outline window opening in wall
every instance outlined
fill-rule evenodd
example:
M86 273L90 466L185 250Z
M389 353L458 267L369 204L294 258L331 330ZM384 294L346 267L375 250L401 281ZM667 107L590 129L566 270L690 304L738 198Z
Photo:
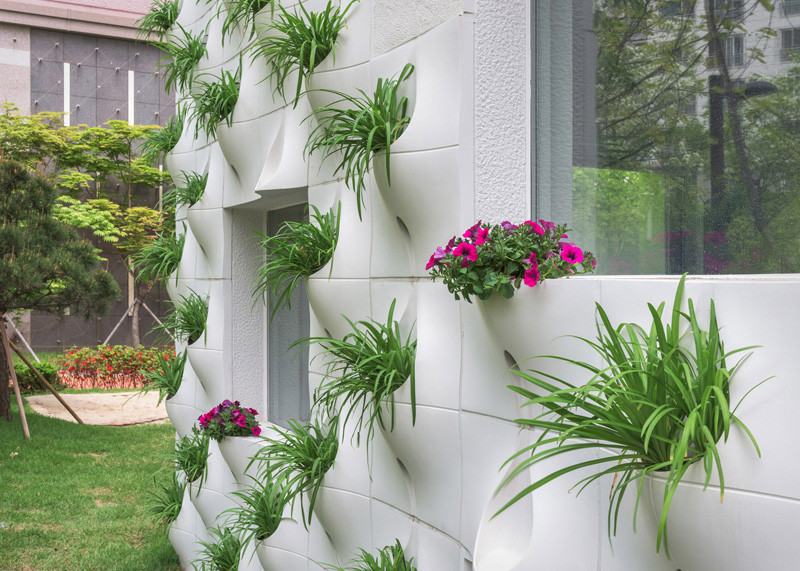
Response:
M800 14L800 0L785 0L782 4L783 15L786 16L796 15Z
M800 28L796 29L786 29L781 31L781 55L782 61L786 62L797 61L800 54Z
M619 0L578 0L568 7L552 0L538 2L533 30L534 148L562 146L548 164L534 157L535 215L571 223L570 241L583 244L597 256L599 272L609 274L707 274L800 272L800 156L800 60L786 55L800 49L800 30L770 30L767 26L777 18L759 2L700 0L688 3L663 0L635 3ZM565 28L572 30L571 58L554 49L535 53L547 33L551 47ZM571 151L571 185L555 175ZM553 81L554 70L566 66L569 87ZM571 119L559 106L571 90ZM767 49L777 34L783 50ZM556 193L562 198L542 200L542 193ZM553 137L570 130L572 137ZM559 202L561 210L546 207Z
M309 309L305 283L301 283L293 292L290 305L292 309L278 308L270 322L269 317L273 310L272 305L266 313L268 332L268 389L267 393L268 405L268 418L270 422L286 427L289 419L307 420L309 416L310 400L308 378L308 347L289 348L295 341L309 337ZM284 222L304 220L306 205L302 204L267 212L267 233L271 236L276 234Z

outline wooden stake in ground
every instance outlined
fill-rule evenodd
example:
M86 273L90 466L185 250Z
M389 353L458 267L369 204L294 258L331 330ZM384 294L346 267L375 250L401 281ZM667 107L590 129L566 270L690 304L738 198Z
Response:
M0 339L2 342L2 348L5 352L13 386L18 406L24 434L26 438L30 438L30 434L24 410L24 407L18 383L10 346L10 341L8 338L5 325L2 318L5 316L0 315ZM6 378L0 378L0 382L7 382Z
M54 388L44 377L30 362L14 343L9 340L9 345L17 354L25 364L39 379L76 420L80 424L85 424L82 420L63 399Z

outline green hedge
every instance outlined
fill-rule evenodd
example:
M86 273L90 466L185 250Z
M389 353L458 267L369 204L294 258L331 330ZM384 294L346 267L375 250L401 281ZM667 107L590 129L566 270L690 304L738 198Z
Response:
M22 364L15 366L16 373L21 393L26 394L40 392L48 392L48 390L38 377L28 366ZM42 362L40 363L33 363L34 368L40 372L49 383L57 389L61 386L57 382L57 378L58 366L48 362Z

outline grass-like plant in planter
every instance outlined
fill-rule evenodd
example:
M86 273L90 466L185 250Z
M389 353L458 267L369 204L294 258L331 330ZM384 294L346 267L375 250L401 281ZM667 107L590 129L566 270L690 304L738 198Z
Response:
M319 123L311 132L304 151L309 154L322 150L323 160L340 150L343 157L333 173L344 171L346 183L350 189L356 192L359 218L363 202L364 178L370 167L370 161L375 153L385 151L387 179L391 185L390 162L391 145L402 135L411 120L407 115L408 97L398 97L399 85L413 73L414 65L407 64L397 78L379 79L372 98L359 88L359 96L354 96L332 90L321 90L335 95L340 98L329 105L315 108L306 120L315 117Z
M347 567L342 567L326 564L323 565L330 571L416 571L416 567L413 563L413 558L407 561L402 547L398 539L395 544L387 546L379 550L377 556L374 556L363 549L359 550L360 554L349 562Z
M266 479L262 481L254 480L253 484L241 491L232 493L241 500L243 505L228 509L224 513L228 518L228 526L241 538L243 545L253 541L262 541L270 537L278 528L281 522L284 508L288 501L285 490L279 483Z
M178 24L178 32L173 32L167 35L167 39L153 43L167 54L160 61L160 68L165 71L164 82L164 89L169 92L173 87L185 90L193 81L196 66L207 52L205 37L196 36Z
M615 474L608 516L609 533L615 533L621 500L628 486L637 483L636 510L641 499L643 476L662 472L667 478L658 530L656 548L667 545L666 521L670 504L680 481L691 465L701 463L705 472L705 485L709 484L714 465L718 471L721 494L724 494L724 476L717 443L728 438L731 425L737 425L745 431L760 457L760 451L753 436L735 413L741 401L731 410L729 382L744 357L731 367L727 365L728 358L753 347L724 351L712 299L708 331L703 330L698 322L692 300L688 299L688 314L680 311L685 275L677 288L670 323L663 323L664 302L657 308L648 303L652 319L649 331L636 324L625 323L615 327L598 303L597 341L579 338L597 352L603 362L602 366L562 357L550 357L573 365L592 374L588 383L578 386L541 371L516 372L519 376L533 385L534 389L509 387L527 399L529 405L541 405L546 411L533 418L520 418L517 423L544 430L536 442L515 454L506 463L518 462L502 485L506 485L519 474L540 462L559 455L582 450L611 450L611 454L567 466L537 480L513 497L500 511L559 476L587 468L597 467L595 472L578 482L579 491L605 475ZM688 322L689 331L682 335L680 329L683 321Z
M283 223L276 234L272 236L256 233L261 238L260 244L267 254L266 262L258 269L258 279L254 295L263 296L272 305L271 320L280 307L290 308L291 294L301 281L314 273L327 264L333 257L338 240L341 209L341 202L336 213L331 210L322 215L316 207L311 206L313 211L308 220L298 222L288 221Z
M208 311L207 300L193 291L187 296L181 296L178 302L171 301L172 307L161 325L156 326L154 330L162 331L168 334L171 329L174 333L174 337L181 340L186 340L189 345L193 343L205 334Z
M184 436L180 440L176 441L174 453L175 466L185 474L188 482L193 482L198 481L201 486L205 478L207 463L209 455L209 438L198 431L194 429L191 435Z
M201 541L197 542L203 547L198 554L199 559L191 563L196 571L229 571L238 569L242 550L242 544L238 536L229 529L210 528L209 531L215 540L210 542Z
M218 14L221 15L224 11L224 17L222 23L222 30L223 40L231 34L237 25L241 26L243 30L248 32L248 39L253 37L256 28L255 23L255 15L267 6L271 6L271 13L274 13L274 8L277 1L269 0L230 0L220 6Z
M251 458L248 468L255 462L259 466L258 479L269 480L277 483L285 490L287 502L295 500L299 495L304 524L307 528L310 522L317 496L324 476L333 465L338 451L338 418L334 418L328 430L321 426L318 420L311 424L302 424L295 420L289 420L289 429L272 426L276 438L267 438L269 444L261 448L256 455ZM304 508L304 492L309 494L307 517Z
M330 0L322 12L310 12L300 3L300 12L289 13L285 8L279 6L280 14L271 27L279 33L259 41L254 47L254 55L265 59L271 69L266 79L275 78L275 89L281 96L285 97L284 87L286 79L293 70L298 69L298 76L293 105L296 106L301 94L304 79L329 55L335 59L334 49L338 41L338 35L346 25L345 19L350 8L356 0L353 0L342 9L338 6L334 7Z
M178 268L181 259L187 233L183 232L179 236L176 232L168 235L159 234L151 243L134 254L131 260L132 267L139 269L137 279L143 282L166 281Z
M169 190L163 194L162 203L168 205L176 210L185 204L190 207L200 201L206 189L209 174L201 175L195 172L182 172L184 183Z
M151 131L143 141L140 147L141 156L151 165L157 165L164 159L165 155L171 151L178 142L182 134L183 128L183 106L178 106L178 110L177 114L170 118L166 126L161 129Z
M201 91L200 95L194 97L194 104L190 115L195 121L195 136L197 137L201 130L210 138L215 138L218 124L224 121L228 127L232 126L234 108L238 100L241 74L241 65L234 73L224 69L219 77L211 76L211 80L198 80Z
M140 391L145 392L152 390L159 390L159 396L158 405L160 405L163 400L171 398L177 393L181 385L187 356L187 352L185 351L171 359L167 359L159 353L156 357L158 361L158 366L155 370L144 373L146 382Z
M384 429L393 430L395 413L394 392L409 380L413 423L416 417L415 380L415 364L416 340L412 341L410 332L405 341L401 336L399 323L393 319L396 300L392 300L385 324L372 320L353 322L346 318L352 329L343 339L316 337L298 341L292 346L305 343L321 345L325 351L324 357L327 363L326 375L322 385L315 391L314 409L320 409L329 419L339 415L341 406L345 425L351 417L357 418L354 435L359 442L362 429L367 431L367 446L371 440L377 422ZM390 416L388 425L385 418L384 406L388 407Z
M154 0L149 11L137 23L138 30L137 33L139 37L146 38L153 34L158 35L159 39L163 39L164 34L170 29L177 19L179 11L178 4L178 0Z
M165 483L157 483L158 492L151 492L153 500L147 507L148 511L154 516L159 523L166 527L172 524L177 518L180 513L182 505L186 483L179 478L178 473L172 473L171 479Z

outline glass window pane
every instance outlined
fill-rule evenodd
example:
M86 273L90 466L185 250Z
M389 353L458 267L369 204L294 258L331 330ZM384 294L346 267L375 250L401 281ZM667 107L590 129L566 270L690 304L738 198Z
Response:
M625 274L676 273L775 273L800 272L800 56L800 30L793 29L784 9L769 10L758 2L697 0L693 2L606 0L579 0L587 9L573 11L573 46L590 46L594 53L573 53L573 118L573 153L572 238L595 253L601 273Z

